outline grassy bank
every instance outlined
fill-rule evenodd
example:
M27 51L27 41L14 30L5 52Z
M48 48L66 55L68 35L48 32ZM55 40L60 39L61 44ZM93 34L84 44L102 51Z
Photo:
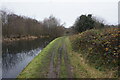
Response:
M34 58L27 66L20 74L18 77L19 78L44 78L59 77L63 78L67 77L67 75L65 63L64 56L63 56L64 54L62 53L64 53L63 46L64 41L65 37L59 37L48 44L47 47L44 48L39 55ZM60 54L63 54L63 55L61 55L60 57Z
M18 77L19 78L43 78L47 77L47 74L49 70L49 66L48 68L50 61L51 53L54 48L55 48L54 45L57 45L55 44L60 42L58 40L61 38L58 38L49 43L49 45L41 51L41 53L32 60L28 65L21 73Z
M18 36L20 37L13 37L9 38L11 37L7 38L2 37L4 38L2 38L2 42L11 42L23 40L34 40L39 38L43 39L41 38L49 38L49 36L20 36L22 37Z
M112 77L112 78L114 77L118 77L119 73L118 72L118 66L119 68L118 64L119 64L118 56L120 52L118 43L118 39L119 35L118 35L119 33L118 28L107 28L103 29L95 29L89 30L84 32L70 37L71 42L72 44L72 48L75 53L79 53L74 55L76 55L76 59L79 55L80 56L83 58L77 59L76 60L77 63L77 60L82 60L81 64L84 61L86 64L101 72L104 72L101 74L105 74L101 77L109 77L109 78ZM98 77L100 77L102 76L98 75ZM93 77L95 76L94 74ZM78 65L80 65L79 63Z
M65 42L66 40L67 50L69 54L68 54L72 68L72 73L73 71L74 78L110 78L110 74L105 73L107 72L100 71L97 69L96 69L88 64L87 62L86 64L86 59L84 59L82 54L79 53L81 52L75 52L72 47L71 40L70 42L69 38L66 38Z
M19 78L116 78L118 75L117 70L118 66L116 64L118 63L117 60L116 56L117 54L113 57L112 58L115 62L111 62L112 64L109 63L108 65L106 62L110 60L112 60L110 55L114 55L111 52L108 56L107 54L105 60L103 55L102 57L101 55L109 53L109 48L110 50L110 51L116 49L116 43L118 35L117 36L118 31L115 27L115 29L111 29L111 28L107 30L106 29L96 30L90 30L77 35L69 36L71 37L66 37L66 36L58 38L49 43L48 46L43 49L41 53L32 60L26 68L22 71L18 77ZM99 46L104 45L105 42L105 46L99 48ZM118 53L118 49L117 51L116 53ZM106 63L107 64L103 64L103 63ZM103 52L104 50L105 52L105 53ZM114 53L116 52L114 51L113 51ZM107 41L107 46L106 44ZM109 65L108 67L106 66Z

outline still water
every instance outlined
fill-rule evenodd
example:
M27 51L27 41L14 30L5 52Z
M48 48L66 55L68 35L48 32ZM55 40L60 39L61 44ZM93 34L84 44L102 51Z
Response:
M51 41L51 39L47 40L49 39L38 39L34 40L29 40L25 41L25 40L13 42L11 43L3 43L2 46L2 64L3 62L2 69L2 78L16 78L19 74L27 65L34 57L38 55L43 48Z

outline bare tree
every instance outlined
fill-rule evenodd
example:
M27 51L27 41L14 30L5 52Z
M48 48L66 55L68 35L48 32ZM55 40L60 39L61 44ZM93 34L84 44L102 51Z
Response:
M46 36L55 37L53 38L60 36L61 36L61 35L63 32L63 27L64 26L60 25L60 20L59 20L53 16L51 16L48 18L44 19L44 21L42 22L36 20L28 17L17 15L13 13L9 13L9 15L7 12L3 11L1 11L2 17L3 26L1 27L3 27L2 31L3 29L3 34L2 34L4 38L19 38L25 36L38 36L36 37L42 36Z

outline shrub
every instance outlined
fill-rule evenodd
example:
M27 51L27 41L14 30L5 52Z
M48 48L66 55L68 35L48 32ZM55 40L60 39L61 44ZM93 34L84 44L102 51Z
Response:
M81 32L85 31L89 29L93 29L94 27L94 22L96 22L92 19L92 15L90 13L88 16L84 15L82 15L79 17L77 19L74 24L74 28L77 32Z
M70 37L71 43L72 41L72 46L74 51L81 51L81 52L86 59L88 60L91 65L95 65L97 67L95 68L102 69L100 68L109 69L117 69L118 67L118 63L120 63L120 61L118 59L120 51L118 48L120 47L118 43L118 39L120 36L119 37L120 30L119 32L118 28L105 28L103 29L96 29L88 30L84 32L83 32L80 34L75 35Z

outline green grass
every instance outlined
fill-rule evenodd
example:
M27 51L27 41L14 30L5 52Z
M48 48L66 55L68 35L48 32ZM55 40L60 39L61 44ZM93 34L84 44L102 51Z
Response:
M39 55L34 58L28 65L20 74L18 77L19 78L47 78L49 71L50 62L51 58L51 55L53 51L56 53L54 57L54 67L56 68L58 65L58 57L59 49L64 43L66 46L66 50L68 54L68 57L70 61L69 63L72 67L72 71L74 79L75 78L114 78L114 75L110 73L113 73L113 71L109 71L105 72L106 71L101 71L88 63L88 58L87 60L85 56L84 55L84 54L88 54L89 53L85 51L86 49L82 51L82 50L75 51L72 45L73 45L73 41L78 38L78 40L81 39L79 36L78 34L77 37L73 36L72 37L68 37L64 36L65 37L60 37L54 40L47 45L48 46L44 48ZM68 74L66 68L64 60L64 55L62 55L62 62L60 66L60 71L61 69L59 77L61 78L65 78L69 77L66 75ZM97 31L99 32L95 32L98 34L102 31ZM62 54L64 54L64 51L62 51ZM84 34L83 32L82 34ZM98 40L97 42L99 42ZM90 49L91 51L91 48Z
M64 60L62 56L62 63L60 69L61 70L60 73L60 78L67 78L67 73Z
M19 78L43 78L47 77L47 76L49 69L49 65L51 57L51 53L52 51L55 47L54 46L58 44L59 44L59 40L62 38L58 38L54 40L47 45L48 46L44 48L39 55L34 58L28 65L20 74L18 77ZM56 48L58 48L57 46Z
M55 69L57 67L58 59L58 55L59 51L58 49L63 45L61 44L65 41L63 40L67 37L60 37L56 39L51 42L41 51L39 55L34 58L27 66L28 67L25 67L23 71L19 74L18 78L47 78L48 76L50 64L51 59L51 55L54 51L55 54L54 57L53 61L54 59L54 65L53 65ZM65 64L63 58L62 56L62 58L61 71L59 71L63 73L60 74L60 77L66 77L66 69ZM55 70L54 70L55 72L57 71Z

